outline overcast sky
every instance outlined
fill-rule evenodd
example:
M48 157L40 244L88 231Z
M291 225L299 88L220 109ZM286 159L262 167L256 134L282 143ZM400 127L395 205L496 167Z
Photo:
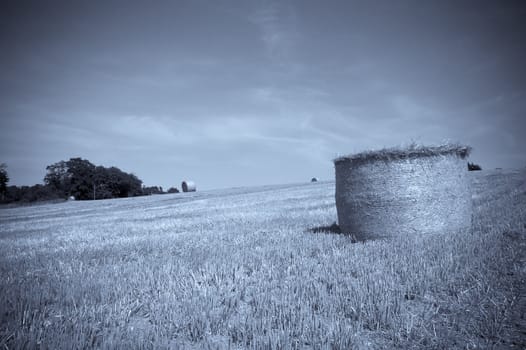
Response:
M448 140L473 145L471 160L485 168L526 166L526 6L524 1L238 1L94 1L2 1L0 4L0 162L7 163L12 185L42 184L46 165L74 157L84 158L97 165L114 166L137 175L146 185L179 186L183 179L195 180L199 189L309 181L314 176L328 180L334 178L333 157L349 153L416 142L433 145Z

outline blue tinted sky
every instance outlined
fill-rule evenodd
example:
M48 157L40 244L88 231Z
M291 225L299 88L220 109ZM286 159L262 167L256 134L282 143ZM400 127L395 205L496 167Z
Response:
M7 163L12 185L42 183L46 165L80 156L98 165L115 166L137 175L147 185L178 186L183 179L193 179L200 189L307 181L314 176L324 179L334 179L333 158L348 153L415 142L434 144L449 140L473 145L472 160L484 168L525 166L526 162L526 121L524 114L526 103L526 13L523 1L193 1L162 2L102 1L2 1L0 8L0 162Z

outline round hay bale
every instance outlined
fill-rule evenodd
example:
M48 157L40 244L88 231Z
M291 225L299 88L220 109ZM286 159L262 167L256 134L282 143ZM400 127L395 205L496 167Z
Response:
M465 158L469 155L471 147L449 144L440 146L428 147L413 145L403 149L396 148L365 152L335 159L336 189L336 201L339 226L343 232L352 234L358 240L387 237L414 232L421 234L439 233L450 231L463 231L471 228L472 205L468 174Z
M185 192L195 192L196 190L196 186L194 182L192 181L183 181L181 186L184 193Z

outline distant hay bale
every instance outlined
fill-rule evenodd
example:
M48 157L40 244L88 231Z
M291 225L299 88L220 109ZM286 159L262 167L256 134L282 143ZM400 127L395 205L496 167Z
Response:
M311 179L311 182L318 182L318 178L314 177Z
M349 156L339 157L334 160L336 177L336 201L339 226L343 232L353 234L356 239L361 240L393 236L413 232L424 234L470 229L472 210L471 195L465 157L469 156L471 148L466 146L448 144L440 146L428 147L413 145L403 149L396 148L365 152Z
M183 181L181 186L184 193L185 192L195 192L196 190L196 186L194 182L192 181Z

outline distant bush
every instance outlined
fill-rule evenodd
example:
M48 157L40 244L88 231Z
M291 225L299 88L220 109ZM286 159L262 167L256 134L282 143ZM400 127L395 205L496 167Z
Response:
M178 193L180 192L177 188L173 187L170 187L167 192L168 193Z
M45 185L38 184L33 186L8 186L2 203L12 203L14 202L27 203L39 201L54 200L62 198L54 189L49 186Z
M469 163L468 161L468 170L471 171L478 171L483 169L477 164L471 163Z
M145 195L162 194L166 193L162 190L164 189L160 186L152 186L148 187L144 186L142 188L142 194Z
M7 166L5 163L1 163L0 166L0 198L3 202L4 201L7 190L7 184L9 181L9 177L7 171Z

